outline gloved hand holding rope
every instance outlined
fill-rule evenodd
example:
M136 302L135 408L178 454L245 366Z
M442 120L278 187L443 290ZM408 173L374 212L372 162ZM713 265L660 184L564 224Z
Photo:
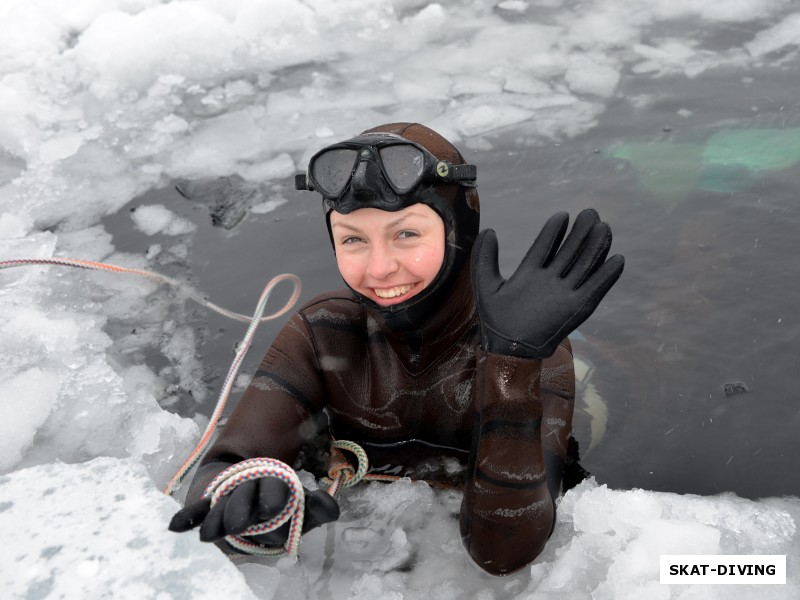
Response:
M398 479L367 475L368 461L365 451L354 442L336 441L332 443L333 460L329 473L331 478L321 481L329 490L310 491L303 487L293 469L281 461L268 458L254 458L234 464L223 462L211 462L201 466L195 477L202 481L214 477L204 491L202 499L186 506L175 514L168 528L175 532L184 532L198 527L201 541L213 542L223 539L235 549L244 553L270 556L285 552L291 556L297 556L301 535L319 526L339 518L339 507L334 497L340 489L355 485L364 478L387 480ZM358 467L354 468L337 449L348 450L357 456Z
M288 465L273 459L252 459L232 465L216 462L202 466L204 471L222 470L208 486L201 500L188 505L175 514L168 528L176 532L184 532L199 526L200 540L212 542L225 538L228 543L239 551L253 554L272 555L284 552L292 556L297 554L300 535L318 526L339 519L339 508L335 499L323 490L312 491L303 488L296 474Z

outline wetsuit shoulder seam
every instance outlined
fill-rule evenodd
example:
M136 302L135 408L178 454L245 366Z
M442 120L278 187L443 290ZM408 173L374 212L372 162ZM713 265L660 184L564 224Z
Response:
M315 335L313 329L302 311L297 312L299 318L305 327L311 343L315 369L316 369L319 374L323 373L319 359L319 351Z

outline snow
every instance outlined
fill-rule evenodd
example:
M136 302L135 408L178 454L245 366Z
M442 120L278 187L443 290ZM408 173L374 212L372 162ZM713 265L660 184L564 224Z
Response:
M761 58L771 53L779 52L787 48L796 48L800 43L800 15L794 14L788 16L779 23L772 27L761 32L751 41L746 46L749 52L756 58Z
M184 235L192 232L197 228L192 222L177 215L161 204L147 205L136 207L131 213L131 217L136 227L149 236L159 233L172 236Z
M156 237L146 257L119 252L99 221L143 194L176 178L239 177L260 185L290 177L325 140L342 138L379 123L401 120L423 121L466 147L491 148L493 136L513 131L521 144L549 143L590 131L609 102L620 102L620 83L627 74L697 76L717 67L735 68L796 60L800 43L800 18L790 0L675 0L564 2L553 0L427 3L421 0L194 1L124 0L4 0L0 14L0 259L72 256L144 269L167 251L184 256L195 225L159 204L142 204L131 215L131 226ZM39 266L0 272L0 394L6 412L0 426L0 518L3 534L1 585L14 597L180 597L461 598L746 598L757 593L748 587L660 586L656 580L660 553L788 554L788 585L756 592L764 598L797 598L799 498L747 501L734 496L694 497L643 491L614 491L588 481L566 495L558 509L559 525L543 556L520 575L495 581L468 563L457 535L458 494L434 492L423 484L371 485L345 493L342 520L305 537L301 562L249 560L234 567L216 548L164 529L177 504L158 492L197 442L204 420L183 418L163 408L188 395L200 402L206 393L196 339L177 294L141 279ZM713 30L747 24L758 29L742 46L706 46L694 27L657 29L683 22ZM269 212L287 200L276 196L252 207L254 212ZM168 366L153 367L145 356L160 351Z
M0 385L0 397L7 399L5 409L15 417L4 422L0 428L0 456L0 469L7 470L19 463L23 455L33 443L33 437L44 423L55 404L59 387L58 377L51 372L43 371L37 367L32 367L2 381Z
M136 599L149 598L254 598L243 577L229 561L219 559L219 552L212 546L198 544L184 536L172 535L161 526L180 505L156 490L145 469L136 460L101 457L84 463L72 465L54 462L18 471L0 478L0 490L3 500L0 510L0 522L5 533L0 558L6 567L0 572L0 580L6 598L92 598L107 597Z

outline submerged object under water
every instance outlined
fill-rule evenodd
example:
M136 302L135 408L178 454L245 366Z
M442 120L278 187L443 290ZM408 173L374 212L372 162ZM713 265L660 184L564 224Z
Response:
M175 184L175 189L184 197L192 201L207 205L211 216L212 225L230 230L240 223L246 215L249 208L258 203L263 198L259 185L247 181L237 174L232 176L179 182Z

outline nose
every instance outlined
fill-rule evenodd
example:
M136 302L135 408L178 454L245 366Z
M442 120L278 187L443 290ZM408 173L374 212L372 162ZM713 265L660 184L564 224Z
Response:
M377 281L381 281L386 279L395 273L399 267L399 263L392 249L385 243L381 241L372 244L369 257L368 272L371 278Z

